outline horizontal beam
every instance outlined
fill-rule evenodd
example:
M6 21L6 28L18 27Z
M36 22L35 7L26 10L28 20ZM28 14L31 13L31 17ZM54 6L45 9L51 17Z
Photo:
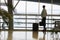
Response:
M55 4L60 5L60 1L54 0L19 0L21 1L27 1L38 2L46 3ZM18 0L14 0L17 1L18 1Z
M32 20L36 21L37 19L38 18L27 18L27 20ZM20 20L26 20L26 18L15 18L13 19ZM45 20L48 20L57 21L55 20L60 21L60 19L47 19ZM40 18L38 19L40 20L42 19ZM2 19L1 17L0 19ZM1 22L0 21L0 23L1 23ZM3 23L3 22L2 21L2 23Z
M12 15L16 16L14 15L19 16L40 16L42 15L35 13L37 14L33 14L29 13L31 14L25 14L21 13L17 14L17 13ZM52 14L53 15L50 14L46 16L60 16L58 13L58 15Z
M33 24L35 22L13 22L15 23L24 24L28 23L26 24ZM54 23L45 23L48 24L56 24ZM0 23L4 23L2 22L0 22Z
M30 28L34 28L32 27L20 27L16 26L13 28L26 28L24 29L28 28L26 29ZM46 27L46 29L54 29L51 27ZM42 28L44 27L40 27L38 28ZM5 27L7 27L6 25ZM1 27L1 26L0 25L0 27Z
M28 21L29 20L37 20L37 18L27 18ZM26 18L13 18L16 19L21 19L25 20ZM48 20L60 20L60 19L45 19ZM38 19L41 20L41 18Z
M26 18L15 18L13 19L20 20L21 19L22 20L26 20ZM27 20L37 20L37 18L27 18ZM55 21L56 20L60 20L60 19L48 19L48 18L45 20L50 20ZM41 18L38 19L41 20ZM1 17L0 19L2 19Z
M6 6L6 4L4 3L0 3L1 6Z
M32 31L34 30L30 30L28 29L29 30L25 29L15 29L11 30L5 29L7 30L0 29L0 31ZM60 32L60 30L46 30L46 32ZM39 32L43 32L45 30L38 30Z
M21 1L28 1L37 2L46 3L55 4L60 5L60 1L54 0L50 1L52 0L44 0L46 1L42 0L20 0ZM14 0L14 1L18 1L18 0ZM4 5L6 4L1 4Z

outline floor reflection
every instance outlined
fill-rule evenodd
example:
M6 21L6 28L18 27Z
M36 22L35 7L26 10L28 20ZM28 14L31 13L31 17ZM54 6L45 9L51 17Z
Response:
M40 36L39 39L40 40L45 40L46 36L45 38L46 32L43 33L43 32L38 36ZM40 35L43 34L42 37Z
M51 34L51 32L46 32L46 33L35 31L0 31L0 40L60 40L60 33L54 34L56 33ZM27 34L27 35L26 36L26 34Z
M51 33L52 40L60 40L59 36L60 34L60 33L55 33L55 31L52 35Z
M8 31L8 36L7 40L12 40L13 39L12 34L13 36L13 31Z
M47 33L43 33L43 40L45 40L45 34Z
M33 39L38 40L38 31L33 31Z
M1 40L1 30L0 32L0 40Z
M33 40L40 40L45 40L45 34L47 33L43 33L43 38L41 38L39 39L38 36L38 31L33 31Z

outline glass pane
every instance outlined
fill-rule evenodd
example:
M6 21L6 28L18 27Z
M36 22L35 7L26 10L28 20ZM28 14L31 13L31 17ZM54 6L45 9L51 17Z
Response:
M16 12L20 14L22 13L23 15L25 12L25 1L20 1L17 5L15 9ZM13 4L14 8L15 6L18 1L14 1Z
M7 11L8 11L8 10L7 6L1 6L1 8Z
M1 0L1 3L5 3L6 2L7 4L7 0Z
M38 12L38 3L36 2L27 2L27 13L30 14L37 14Z
M58 5L53 5L53 14L56 15L60 15L60 11L58 10L60 10L60 6Z
M17 4L17 6L16 5L15 12L14 12L14 17L13 18L14 18L14 29L25 29L26 26L25 25L26 25L25 22L26 21L26 15L24 15L25 14L25 5L27 5L25 4L25 1L21 1ZM13 1L13 5L15 7L16 4L18 1ZM16 15L15 15L16 14ZM18 20L18 21L17 20ZM22 27L22 28L21 28ZM23 27L24 27L24 28Z

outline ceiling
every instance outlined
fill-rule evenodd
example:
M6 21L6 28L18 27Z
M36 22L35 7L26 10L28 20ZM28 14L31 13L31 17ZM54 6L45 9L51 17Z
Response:
M47 3L51 3L60 5L60 0L22 0L25 1L29 1L38 2Z

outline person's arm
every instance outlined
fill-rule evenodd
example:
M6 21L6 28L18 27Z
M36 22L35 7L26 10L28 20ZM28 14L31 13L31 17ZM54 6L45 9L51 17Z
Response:
M46 17L47 15L47 11L45 10L46 15L45 13Z
M42 18L43 15L43 11L42 9L41 16Z

